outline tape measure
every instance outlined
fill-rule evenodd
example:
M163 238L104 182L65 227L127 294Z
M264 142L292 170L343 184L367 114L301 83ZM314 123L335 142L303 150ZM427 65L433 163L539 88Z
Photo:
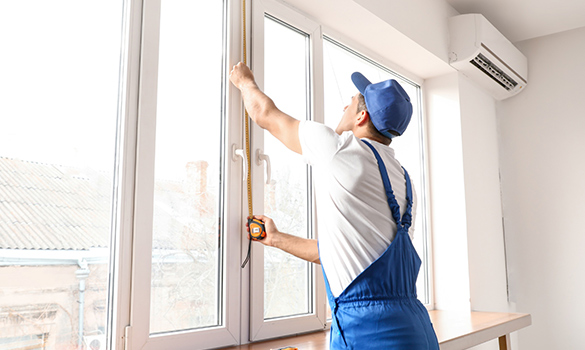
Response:
M252 159L250 156L250 117L248 116L248 112L244 106L244 135L246 142L246 158L248 161L248 173L246 179L246 185L248 192L248 216L252 218L254 211L252 208L252 171L251 173L252 165ZM248 55L246 41L247 41L246 30L246 0L242 0L242 13L243 33L243 37L242 39L244 48L243 56L244 54L244 64L248 66Z
M250 145L249 122L249 116L247 110L244 109L245 148L247 163L247 169L248 169L246 181L247 189L248 211L248 224L250 235L247 255L241 266L243 269L249 261L251 250L251 245L252 239L262 240L266 237L266 233L264 224L261 220L253 218L252 192L251 179L251 156ZM247 66L247 47L246 24L246 1L242 0L242 12L243 34L243 63Z
M247 167L248 171L246 180L247 186L248 213L249 217L253 217L252 195L251 180L251 157L250 146L249 123L249 116L247 111L244 107L245 141L245 149L247 161ZM247 46L246 23L246 1L244 0L242 2L242 10L243 18L242 16L243 28L243 63L247 66Z
M264 224L261 220L257 219L250 218L249 220L248 218L248 225L250 234L250 238L252 238L260 240L264 239L266 237L266 233Z

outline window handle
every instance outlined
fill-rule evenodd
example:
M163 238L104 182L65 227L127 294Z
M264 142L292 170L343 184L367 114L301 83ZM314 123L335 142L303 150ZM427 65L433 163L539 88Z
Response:
M263 153L263 150L259 149L257 149L256 154L256 164L260 166L261 166L263 161L266 163L266 184L270 184L271 178L271 165L269 156Z
M248 176L248 167L247 169L248 162L246 152L242 149L238 149L236 148L236 144L232 144L232 160L236 162L239 155L242 159L243 173L243 181L246 181Z

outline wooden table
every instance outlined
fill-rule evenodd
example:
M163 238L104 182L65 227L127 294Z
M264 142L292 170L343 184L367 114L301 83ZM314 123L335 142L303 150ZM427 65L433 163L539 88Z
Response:
M441 350L454 350L465 349L488 341L494 339L499 339L499 346L500 350L510 350L510 333L531 325L531 314L507 313L485 312L452 312L446 311L434 310L429 312L436 333L440 344Z
M434 310L429 312L435 330L439 341L441 350L462 350L495 339L499 339L500 350L511 350L509 334L531 324L531 314L483 312L454 312ZM276 349L287 346L296 347L300 350L329 350L329 331L320 332L296 336L225 348L223 350L267 350Z

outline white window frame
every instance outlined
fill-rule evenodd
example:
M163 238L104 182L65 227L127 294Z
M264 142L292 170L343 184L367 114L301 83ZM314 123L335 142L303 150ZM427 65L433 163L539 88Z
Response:
M141 39L137 122L135 180L132 256L132 282L130 297L129 327L117 326L117 334L124 334L125 349L205 349L240 344L240 269L238 263L228 262L228 257L240 256L240 239L242 231L241 204L237 201L224 201L223 254L223 277L222 314L223 325L215 327L169 333L150 335L150 305L153 216L154 163L156 130L158 59L161 0L145 0L135 2L136 8L131 11L135 14L142 8ZM241 164L231 161L231 144L241 144L240 123L237 112L231 107L240 105L234 102L240 96L233 96L233 89L227 87L228 81L225 75L226 93L226 104L230 106L230 111L226 116L226 129L223 149L225 178L224 198L239 198L242 190L241 180ZM228 33L238 27L239 22L240 4L236 2L228 2L227 16L228 20ZM233 61L234 44L228 40L227 61ZM234 34L227 34L228 39Z
M121 53L119 94L118 115L118 124L119 136L117 140L114 192L113 226L112 231L117 232L112 241L112 249L110 263L110 293L108 303L108 322L110 334L108 341L108 349L125 349L126 331L130 329L130 303L132 268L132 235L134 211L134 188L136 153L138 105L138 94L139 88L138 79L132 78L138 76L140 71L140 42L142 22L142 0L125 0L124 4Z
M308 314L264 320L264 246L260 244L253 244L251 255L250 288L251 292L250 305L250 340L254 341L324 329L326 325L326 299L321 267L317 264L311 264L313 289L312 294L312 312ZM254 0L252 4L252 66L258 86L262 89L264 84L264 22L266 13L309 35L309 58L310 82L309 87L311 95L309 103L312 116L318 116L322 119L323 112L322 93L323 89L322 68L322 42L321 27L316 23L308 19L297 12L273 0ZM264 208L263 167L259 167L252 172L254 195L254 208ZM255 124L251 127L251 136L252 150L263 149L263 139L264 131ZM313 220L309 217L309 223L313 228L313 232L317 232ZM308 195L313 204L312 191L310 189Z
M240 264L246 255L248 242L243 222L247 214L245 187L242 181L242 160L232 160L232 145L243 148L243 111L240 94L228 81L227 75L232 65L241 60L242 38L242 0L227 0L226 56L224 65L225 103L225 128L223 145L224 197L232 200L224 200L223 225L223 326L150 336L150 306L153 202L158 58L161 0L124 0L124 11L120 82L118 130L113 220L112 254L110 260L110 293L108 303L109 349L205 349L229 346L265 339L322 329L327 325L325 288L320 265L313 265L313 312L307 315L265 320L263 299L264 291L264 246L253 243L250 267L242 270ZM424 81L344 35L328 28L277 0L248 0L248 33L252 33L248 41L253 69L259 85L263 86L264 13L267 13L305 32L310 35L311 113L314 121L323 122L323 33L420 85L422 91ZM254 208L263 208L263 168L253 161ZM263 130L251 122L251 156L263 147ZM430 307L433 308L432 281L432 255L428 250ZM429 155L426 140L426 120L423 116L421 123L425 154ZM421 112L424 117L424 102L420 96ZM430 246L432 236L429 226L428 241ZM426 203L426 211L430 217L430 204ZM318 235L315 222L311 222L314 232ZM427 182L426 195L429 199Z
M120 91L120 124L122 132L119 137L117 166L115 224L119 233L114 239L111 269L115 294L110 296L111 309L108 314L111 335L109 346L113 349L207 349L234 345L326 328L329 324L326 318L327 299L320 265L313 265L314 286L313 297L313 314L264 321L263 308L263 297L263 245L253 244L249 268L241 269L239 265L245 257L248 243L243 225L247 212L245 185L242 181L242 160L232 160L231 147L243 148L243 110L239 91L226 81L226 115L224 147L225 198L232 199L224 201L224 272L223 326L205 329L149 336L152 229L152 207L153 201L156 105L160 0L125 0L124 33ZM313 121L323 122L323 34L345 45L408 78L422 87L424 81L343 35L313 21L303 14L275 0L247 0L248 49L251 64L259 85L263 87L263 42L264 12L269 14L311 35L311 108ZM242 40L242 4L240 0L227 0L227 53L225 72L229 72L231 66L241 60ZM257 166L253 160L252 167L255 208L263 208L263 166ZM251 122L251 155L263 147L263 130ZM433 309L432 280L433 274L429 273L431 305L426 308ZM426 150L425 121L423 117L422 124L423 140ZM432 258L429 251L429 271L432 272ZM421 100L421 111L424 116L424 101ZM429 228L429 245L432 236ZM318 234L314 221L314 233Z

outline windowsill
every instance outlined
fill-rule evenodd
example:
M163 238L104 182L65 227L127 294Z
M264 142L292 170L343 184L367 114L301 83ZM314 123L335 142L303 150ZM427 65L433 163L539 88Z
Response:
M509 338L509 334L531 324L531 314L486 312L454 312L434 310L429 312L433 324L442 350L452 350L465 349L495 339L500 339L500 349L509 349ZM306 350L325 350L329 348L329 331L323 331L314 333L272 340L226 348L223 350L267 350L276 349L288 346ZM503 346L502 341L508 344Z
M435 310L429 312L434 327L441 346L441 350L452 350L465 349L495 339L499 339L500 343L500 349L510 350L509 341L509 334L531 324L531 314L488 312L455 312ZM508 344L503 347L502 342Z

